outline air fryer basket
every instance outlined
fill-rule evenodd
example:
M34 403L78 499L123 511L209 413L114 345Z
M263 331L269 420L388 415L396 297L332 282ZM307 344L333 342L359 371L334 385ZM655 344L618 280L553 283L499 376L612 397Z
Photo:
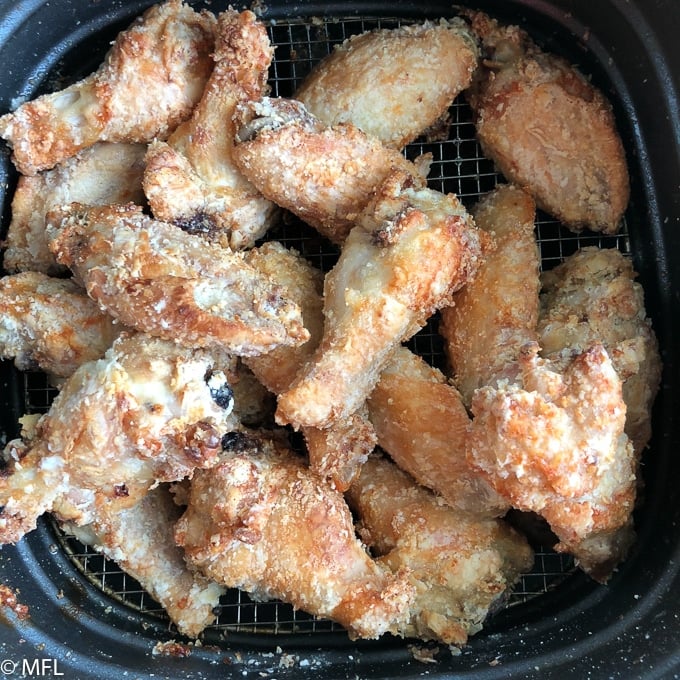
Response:
M636 517L639 538L633 552L606 586L598 586L574 569L570 559L539 546L533 571L524 576L505 606L462 651L387 637L377 642L350 642L340 627L278 603L258 603L233 590L222 601L217 622L207 630L199 646L178 635L159 606L118 566L60 532L48 518L18 544L0 549L1 597L0 672L7 672L24 659L49 659L69 678L148 677L216 678L220 677L327 678L464 677L660 677L680 670L680 604L672 597L680 584L679 501L673 480L679 465L674 454L680 441L670 412L679 382L676 349L671 340L678 325L671 311L680 294L678 232L680 228L680 122L672 70L680 68L680 58L669 61L675 31L680 30L680 10L672 0L660 1L646 10L627 1L509 0L501 4L471 0L464 3L526 27L540 44L571 59L612 98L631 168L632 196L622 232L614 237L570 233L543 213L536 220L543 267L549 268L580 247L597 244L630 253L646 293L646 304L660 343L665 368L662 388L655 406L653 442L645 457L645 500ZM61 87L97 67L113 35L152 2L47 2L0 2L0 111L5 112L23 98ZM355 32L431 17L450 16L456 11L448 4L395 2L386 6L379 3L273 3L253 7L267 24L276 52L270 80L273 95L287 96L332 46ZM452 105L450 133L446 141L417 141L405 150L410 158L427 151L433 154L430 187L457 194L468 206L502 179L478 147L468 107L461 97ZM2 434L15 437L19 415L46 411L55 393L42 374L16 372L9 362L2 362ZM289 219L270 234L328 271L337 252L305 226ZM412 348L436 366L444 367L435 318L411 343ZM0 166L4 187L3 224L7 224L15 174L6 153ZM219 12L227 2L190 3ZM178 646L158 645L175 639ZM421 649L434 661L425 663Z

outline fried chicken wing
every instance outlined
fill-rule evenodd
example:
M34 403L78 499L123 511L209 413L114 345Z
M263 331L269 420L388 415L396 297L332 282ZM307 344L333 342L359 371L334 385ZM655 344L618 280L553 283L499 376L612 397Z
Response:
M358 516L361 534L379 558L379 562L397 572L405 569L416 590L416 596L408 623L397 631L401 635L457 645L465 645L469 636L481 630L486 618L502 601L524 572L528 571L533 563L533 553L525 539L499 519L473 519L450 508L429 491L419 486L406 474L385 458L372 456L363 467L360 475L347 494L348 502Z
M137 580L146 591L161 604L181 633L194 638L216 619L214 611L225 589L187 567L183 553L174 541L174 526L180 512L166 487L162 485L151 491L132 507L123 509L105 504L99 505L92 523L81 527L68 523L62 524L62 529L116 562L121 569Z
M328 127L308 112L299 101L279 98L265 98L244 106L237 112L238 124L237 140L233 153L234 160L243 173L266 197L298 216L336 244L342 243L375 189L395 168L410 173L422 187L429 168L406 160L398 151L387 148L349 123Z
M623 559L634 539L631 515L636 495L635 455L632 444L624 432L626 408L622 395L622 386L606 350L600 345L594 345L578 355L554 363L538 358L538 344L526 348L520 358L521 376L517 383L501 383L496 386L485 386L475 392L472 402L473 417L467 443L468 459L504 498L519 510L534 512L546 519L559 540L556 550L572 553L583 570L599 581L606 581L614 567Z
M52 278L37 272L25 272L0 278L0 358L13 358L16 366L21 370L40 369L56 378L68 378L82 363L100 358L111 345L121 328L88 297L83 289L71 280Z
M21 174L32 175L49 168L98 141L121 142L148 142L157 137L165 137L182 121L188 118L200 98L213 65L210 55L214 47L215 16L207 11L197 12L179 0L168 0L150 8L127 29L119 34L101 66L92 74L61 91L43 95L18 107L15 111L0 117L0 134L12 148L14 163Z
M506 178L531 194L538 206L575 231L585 228L611 234L617 231L629 197L629 181L625 154L610 105L602 93L565 60L543 51L518 26L503 26L483 13L470 13L473 31L480 37L484 59L483 64L469 91L469 101L474 113L477 134L485 155L492 159Z
M626 405L626 433L633 443L638 458L651 437L651 408L659 387L662 367L657 342L650 319L646 317L643 287L634 280L636 276L631 260L617 250L588 247L570 256L559 266L542 274L542 289L538 331L543 356L549 358L565 353L580 352L596 342L601 342L606 349L619 376L623 382L623 398Z
M377 382L381 371L398 345L419 330L434 311L450 301L452 293L474 276L482 256L482 238L462 205L454 196L412 187L409 175L394 173L380 187L344 243L338 263L326 277L324 288L324 310L325 322L323 338L313 357L298 375L291 388L279 396L276 416L279 424L322 427L356 412Z
M454 295L453 305L442 309L440 331L445 340L445 349L451 369L466 406L469 407L475 389L501 378L512 378L517 369L517 358L522 347L528 342L535 342L538 313L539 275L540 258L534 232L535 204L528 194L510 185L501 185L483 197L471 211L477 226L494 237L495 245L486 256L475 279Z
M379 29L352 36L315 67L296 92L294 97L303 102L308 110L326 124L351 123L391 148L400 149L444 117L449 106L460 92L469 86L478 61L478 46L468 27L461 19L442 20L438 22L427 21L394 29Z
M204 234L236 249L252 246L268 229L277 213L275 205L263 197L235 166L232 158L235 130L233 115L238 103L260 98L265 93L268 70L273 54L265 26L249 11L227 10L219 15L214 59L215 65L203 95L190 119L179 126L166 142L153 141L147 154L144 188L154 215L157 219L176 224L189 231Z
M405 347L399 347L383 370L379 381L367 400L369 418L374 427L380 447L387 452L400 468L408 473L419 483L433 490L454 509L479 517L491 517L503 515L510 505L497 494L485 479L467 462L465 441L470 419L458 391L448 383L444 375Z
M75 202L91 205L103 205L132 202L139 203L143 202L142 178L144 163L145 145L100 142L83 150L49 170L34 176L20 176L12 201L12 214L7 234L3 265L8 272L27 271L38 271L53 275L66 273L66 268L57 264L47 245L45 218L49 210L60 205Z
M331 488L305 465L304 461L273 440L257 437L246 443L238 453L225 453L219 465L205 474L197 472L191 484L188 508L176 526L176 540L184 549L190 564L218 583L245 590L257 600L281 599L307 612L339 622L353 638L376 638L386 632L398 630L408 619L413 590L403 573L393 574L371 559L355 534L351 514L341 494Z
M240 426L232 415L233 399L228 380L232 359L201 350L190 350L170 341L155 339L143 334L121 334L102 359L83 364L63 385L48 412L39 421L34 437L25 442L13 440L5 449L6 467L0 479L0 543L15 542L35 527L36 518L46 511L53 511L60 520L84 524L92 522L100 504L109 503L119 509L132 506L157 484L190 477L196 467L208 467L217 463L221 437Z
M150 218L136 205L97 207L86 207L75 204L51 211L48 218L50 247L58 262L69 266L86 287L89 295L112 315L126 325L156 336L174 340L190 347L221 346L238 355L261 353L280 345L304 342L309 336L302 324L299 308L286 299L284 289L248 263L242 253L235 253L171 225Z

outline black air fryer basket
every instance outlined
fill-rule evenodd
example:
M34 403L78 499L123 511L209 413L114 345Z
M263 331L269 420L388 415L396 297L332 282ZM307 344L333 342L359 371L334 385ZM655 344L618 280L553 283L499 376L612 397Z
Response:
M653 440L644 457L644 503L636 514L637 544L606 586L596 584L574 568L572 560L539 546L533 570L524 576L507 603L462 650L386 636L376 642L351 642L339 626L307 615L279 602L257 603L235 590L223 598L218 619L195 644L178 634L158 604L114 564L61 532L48 517L17 545L0 548L0 674L9 677L63 674L64 679L145 678L552 678L643 678L680 676L680 434L674 412L680 381L678 362L680 273L680 54L676 41L680 31L680 4L675 0L462 0L457 4L485 10L505 22L521 25L545 49L564 55L611 98L628 157L632 193L622 232L616 236L569 232L540 212L536 223L543 267L550 267L584 245L615 247L631 255L646 295L646 306L660 344L664 373L653 416ZM96 69L114 36L152 3L148 0L0 0L0 114L43 92L60 89ZM454 16L457 6L441 2L271 2L251 6L266 24L277 53L270 72L272 95L288 96L333 45L360 31L422 19ZM417 141L405 150L409 157L432 152L431 188L458 194L467 206L501 180L492 163L481 155L467 106L461 96L451 107L451 128L448 141ZM3 442L17 435L20 415L46 412L55 392L41 373L20 373L7 361L1 363L1 431ZM271 234L327 271L337 254L303 226L289 219ZM410 342L412 348L436 366L444 366L435 320ZM4 233L17 176L4 145L0 165ZM221 0L189 3L218 13L229 4Z

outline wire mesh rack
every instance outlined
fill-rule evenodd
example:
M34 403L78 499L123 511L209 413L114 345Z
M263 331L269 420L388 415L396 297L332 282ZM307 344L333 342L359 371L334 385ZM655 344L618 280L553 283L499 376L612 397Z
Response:
M482 152L476 139L471 113L463 97L459 97L450 108L446 134L440 137L416 140L403 151L411 159L423 154L431 154L432 160L428 184L433 189L456 194L468 207L503 179ZM313 67L339 43L354 34L378 28L393 28L407 21L396 18L349 18L271 21L268 26L270 38L276 50L270 73L271 95L289 97ZM279 634L342 631L335 623L315 618L280 602L254 602L243 592L231 590L221 599L217 621L212 627L218 631ZM134 610L168 620L163 609L129 576L114 563L60 530L55 522L53 526L59 543L74 564L96 587ZM629 253L626 223L615 237L586 232L574 234L540 212L536 220L536 233L544 269L550 268L580 248L587 246L612 247ZM506 603L508 608L526 602L556 588L575 569L571 557L538 548L533 571L524 575ZM328 272L337 259L337 250L310 228L288 215L268 236L296 249L318 268ZM57 391L41 373L23 373L24 413L41 413L48 409ZM437 332L438 319L434 317L409 343L411 349L438 368L445 369L442 340Z

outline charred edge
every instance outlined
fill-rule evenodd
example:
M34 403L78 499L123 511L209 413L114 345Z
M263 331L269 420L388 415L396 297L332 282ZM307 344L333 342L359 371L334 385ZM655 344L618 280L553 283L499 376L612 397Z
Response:
M237 453L251 452L258 448L258 439L246 433L237 431L226 433L221 440L222 451L229 453Z
M192 215L187 217L174 220L174 224L185 232L194 235L202 235L213 238L221 231L215 221L211 216L204 212L197 212Z
M205 374L204 379L209 388L211 397L216 404L221 408L226 410L233 406L234 394L224 375L221 371L214 371L210 368Z

